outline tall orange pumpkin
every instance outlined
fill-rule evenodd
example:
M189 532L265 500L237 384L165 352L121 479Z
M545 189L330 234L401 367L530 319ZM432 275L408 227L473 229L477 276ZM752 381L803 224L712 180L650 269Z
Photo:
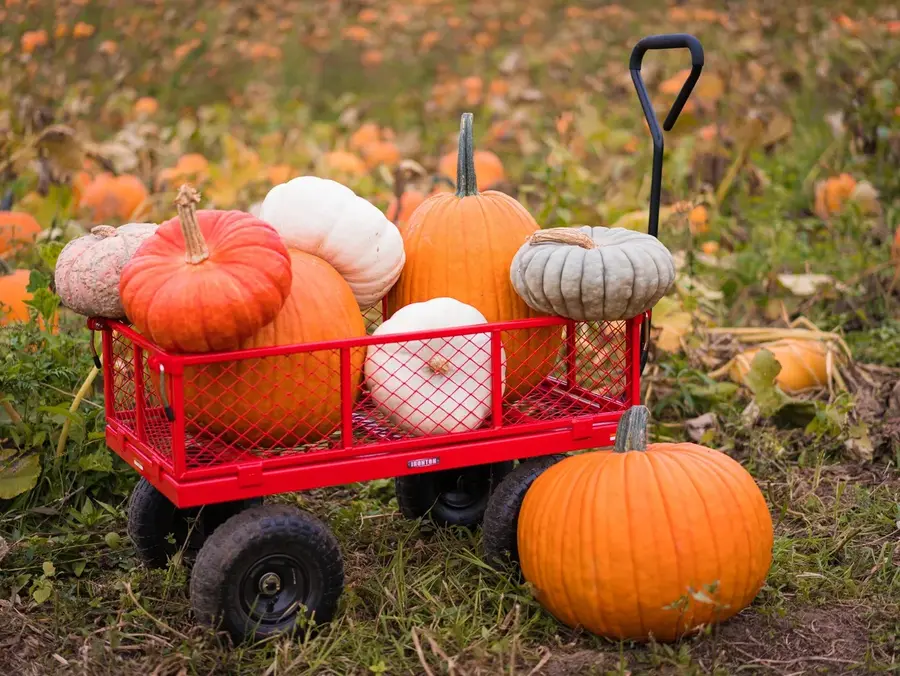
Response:
M252 448L291 447L320 441L339 427L341 411L340 382L340 354L338 349L242 360L185 369L185 409L189 427L235 445ZM323 259L291 248L292 283L289 296L275 320L240 345L241 349L316 342L360 337L366 334L365 324L352 290L340 274ZM351 382L353 401L358 397L366 348L351 351Z
M476 176L473 158L472 113L462 115L456 193L440 193L429 197L414 212L407 223L398 225L403 237L406 261L403 271L388 297L388 308L391 313L404 306L438 297L450 297L474 307L492 322L542 316L529 308L516 293L510 281L510 266L514 255L531 234L539 229L534 219L523 206L510 196L496 191L479 192L476 187ZM507 356L507 399L514 400L523 397L551 371L561 343L561 331L558 326L540 329L508 331L501 337Z
M619 639L672 641L704 624L725 620L747 606L761 589L772 561L773 527L765 499L749 473L739 463L723 453L691 443L661 443L646 445L648 412L645 406L634 406L621 418L613 450L571 456L550 467L534 481L524 498L518 521L519 558L524 577L533 585L541 605L570 627L579 625L596 634Z

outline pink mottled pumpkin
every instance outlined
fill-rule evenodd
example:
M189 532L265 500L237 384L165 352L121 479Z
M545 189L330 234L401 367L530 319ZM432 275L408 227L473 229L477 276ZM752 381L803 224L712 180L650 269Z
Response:
M122 269L145 239L156 232L158 225L150 223L130 223L117 228L107 225L94 226L89 234L70 241L63 249L58 258L55 271L55 283L57 292L65 306L82 315L120 319L126 316L120 299L119 284Z

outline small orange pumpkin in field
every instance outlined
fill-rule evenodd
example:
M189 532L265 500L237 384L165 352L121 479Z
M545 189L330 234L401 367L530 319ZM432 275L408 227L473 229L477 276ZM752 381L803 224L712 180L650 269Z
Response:
M28 213L7 211L0 211L0 256L7 254L33 243L42 229L36 219Z
M513 288L510 277L510 265L517 251L539 227L528 211L512 197L497 191L478 192L472 138L472 115L466 112L462 117L459 152L464 160L458 167L456 192L432 195L422 203L399 229L403 238L406 261L402 273L388 295L389 313L408 305L440 297L449 297L474 307L490 322L543 316L528 307ZM528 394L552 369L561 343L561 329L557 326L507 332L501 337L507 357L507 399L515 400Z
M148 192L142 181L134 175L115 176L105 172L100 174L86 187L81 195L79 206L88 212L92 221L96 223L112 220L126 221L148 197Z
M372 122L363 123L350 137L349 142L349 147L353 150L361 151L367 145L381 141L381 130L378 125Z
M0 326L14 322L27 322L29 318L29 307L25 302L31 300L32 295L27 289L30 279L30 271L21 269L12 269L2 260L0 260ZM58 315L55 316L52 332L56 333L58 329ZM45 325L43 318L39 316L38 321L39 327L44 331Z
M27 270L15 270L11 268L0 259L0 325L16 321L29 321L29 308L24 302L31 299L31 295L27 290L31 273Z
M317 442L331 434L341 423L340 350L328 350L214 364L185 370L185 411L190 425L202 428L206 434L218 435L223 441L253 448L280 446L288 447ZM292 279L289 296L276 319L239 345L243 349L363 337L366 333L365 323L350 286L332 266L318 257L290 248ZM366 348L351 351L351 384L353 401L358 397Z
M477 190L488 190L505 180L506 176L502 162L496 154L490 151L476 150L473 159L475 172L478 176ZM443 156L440 160L438 170L440 174L449 178L455 178L457 174L458 151L453 151Z
M290 259L280 236L270 225L243 211L194 210L200 194L184 184L176 200L178 216L160 225L155 233L146 239L122 270L120 278L120 294L122 306L135 328L166 350L182 352L203 352L233 349L275 318L283 306L291 285Z
M321 163L325 172L331 175L343 175L355 177L364 175L367 171L366 163L355 154L345 151L338 150L326 153L322 156Z
M189 153L180 157L174 167L165 168L158 173L156 180L156 189L160 190L167 186L172 186L187 182L200 183L208 178L209 162L201 153Z
M362 155L366 164L370 169L382 164L391 168L401 161L401 153L395 144L390 141L376 141L365 145L362 149Z
M749 605L763 585L772 561L773 527L766 501L750 474L739 463L724 453L691 443L647 443L648 408L637 405L624 413L616 432L615 449L570 456L551 466L536 479L525 495L518 520L518 551L523 577L533 585L538 600L554 616L571 627L581 626L596 634L616 639L673 641L705 624L723 621Z

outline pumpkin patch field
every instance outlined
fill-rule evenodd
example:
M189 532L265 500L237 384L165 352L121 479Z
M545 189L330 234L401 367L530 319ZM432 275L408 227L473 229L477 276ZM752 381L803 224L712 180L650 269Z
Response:
M194 1L4 0L0 19L0 674L483 675L896 673L900 668L900 170L900 8L884 2L586 2L450 0Z

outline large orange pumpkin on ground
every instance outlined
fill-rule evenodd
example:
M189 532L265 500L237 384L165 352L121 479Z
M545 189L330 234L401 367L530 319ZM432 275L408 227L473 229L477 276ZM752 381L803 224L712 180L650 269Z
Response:
M136 329L164 349L179 352L203 352L233 349L275 318L283 306L291 287L290 257L278 233L268 224L243 211L194 210L200 194L184 184L176 200L178 216L160 225L155 233L145 240L121 271L120 296L125 313Z
M327 350L237 361L185 369L185 409L189 427L238 446L254 448L291 447L320 441L340 426L340 350ZM360 337L366 334L365 323L351 288L333 267L320 258L291 248L292 284L287 301L274 321L240 344L241 349L316 342ZM354 403L359 394L365 347L351 351L351 387Z
M407 223L398 226L403 237L406 261L403 271L388 296L388 308L391 313L404 306L440 297L449 297L474 307L490 322L542 316L529 308L516 293L510 281L510 265L517 251L539 227L534 219L523 206L510 196L496 191L479 192L476 187L476 174L473 161L472 114L466 113L462 117L456 193L440 193L429 197L414 212ZM507 400L522 398L552 370L561 342L560 327L505 332L501 339L507 356Z
M761 589L772 561L773 527L765 499L749 473L739 463L723 453L691 443L661 443L646 445L648 409L637 405L624 414L616 434L615 450L570 456L550 467L534 481L524 498L518 521L518 552L523 575L535 588L538 599L549 612L571 627L581 626L596 634L619 639L672 641L702 625L727 619L747 606Z

